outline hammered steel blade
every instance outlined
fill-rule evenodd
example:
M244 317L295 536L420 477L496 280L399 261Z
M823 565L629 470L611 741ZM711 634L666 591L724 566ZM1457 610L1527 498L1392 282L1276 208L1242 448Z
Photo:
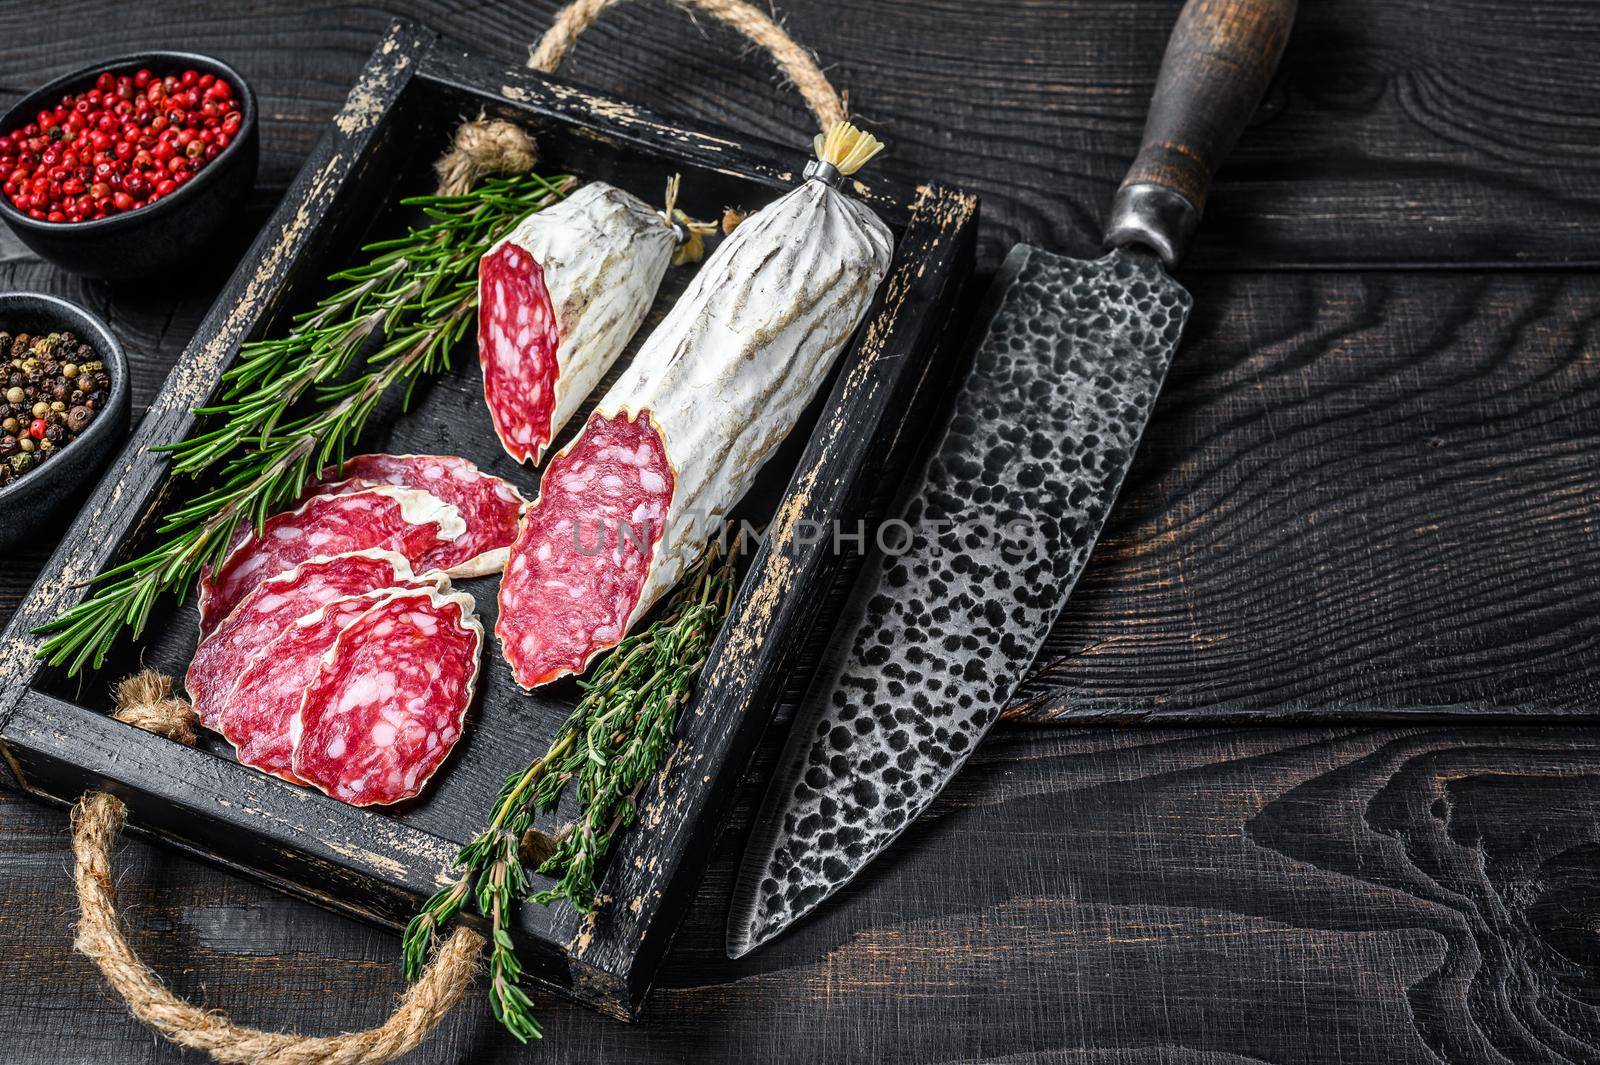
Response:
M991 289L993 319L942 435L895 510L913 531L906 554L877 550L866 561L813 683L800 707L744 859L729 918L727 952L736 958L770 939L845 884L923 811L969 756L1024 678L1087 560L1137 447L1190 309L1191 298L1151 256L1121 250L1091 263L1020 245L1010 255ZM897 551L906 539L897 525L882 540Z

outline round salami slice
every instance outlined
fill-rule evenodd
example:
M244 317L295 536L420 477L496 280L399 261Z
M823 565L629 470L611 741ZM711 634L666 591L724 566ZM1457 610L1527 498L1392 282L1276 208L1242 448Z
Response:
M314 558L257 585L199 645L186 673L185 686L203 725L213 728L217 708L232 690L235 681L253 655L297 619L312 613L332 600L391 587L440 587L448 583L440 573L425 581L414 578L410 563L397 552L373 550Z
M202 571L199 592L200 631L207 636L257 584L312 558L375 548L395 551L415 564L433 549L462 537L466 527L456 508L425 492L384 486L345 495L315 495L296 510L268 518L259 536L253 531L228 554L218 569Z
M520 462L538 458L551 437L555 403L558 334L554 309L540 264L526 249L507 241L485 255L480 264L479 349L486 401L494 428L507 452Z
M318 479L308 484L302 498L318 494L345 494L381 486L396 486L422 490L456 507L467 526L464 536L429 551L419 562L418 573L438 568L454 578L470 578L500 572L517 532L519 515L526 501L508 481L485 473L465 458L445 455L408 455L366 454L348 458L341 467L329 466Z
M292 766L295 775L339 800L358 806L391 804L417 796L461 736L479 668L483 632L470 595L416 591L388 597L346 626L322 660L321 668L302 701Z
M634 619L653 552L659 542L676 481L659 432L645 411L638 418L593 416L577 439L551 461L543 479L539 498L528 508L501 582L496 632L516 680L528 689L583 670L595 654L618 643Z
M331 648L339 633L369 609L393 595L407 593L387 589L336 599L288 625L277 637L258 650L239 675L228 695L216 704L213 727L234 745L240 762L296 783L305 783L291 771L297 715L306 692L321 668L323 655Z

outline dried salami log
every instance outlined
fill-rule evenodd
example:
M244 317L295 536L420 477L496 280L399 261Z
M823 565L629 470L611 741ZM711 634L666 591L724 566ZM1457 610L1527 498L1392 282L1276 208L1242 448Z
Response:
M252 588L267 578L286 571L311 558L374 548L394 550L415 564L438 546L457 540L467 529L456 508L425 492L393 487L383 487L342 495L316 495L295 510L268 518L259 536L251 530L214 572L208 567L202 571L199 589L200 632L207 636Z
M547 446L609 369L643 321L684 230L631 194L595 181L558 203L529 216L481 258L479 273L479 350L485 397L494 427L506 451L519 461L539 462Z
M581 673L596 650L621 640L623 622L638 601L672 493L672 475L660 437L645 414L636 419L594 417L573 444L553 458L543 477L540 503L528 511L502 582L497 636L520 684L531 688L569 673Z
M835 187L881 147L873 139L843 122L817 143L818 157L802 185L746 219L711 257L617 382L601 400L582 434L549 465L553 473L572 455L586 465L607 446L599 440L645 432L657 439L633 442L636 453L647 457L634 476L638 520L659 521L649 532L653 549L641 580L633 557L612 538L613 552L597 565L577 565L561 539L570 535L572 518L615 518L622 510L596 490L600 483L582 476L547 477L526 515L501 587L497 631L518 682L530 687L582 669L593 654L613 645L682 575L795 423L866 312L890 261L893 238L881 219ZM657 485L666 486L665 518L654 518Z
M253 655L226 697L216 704L213 727L234 745L240 762L296 783L304 783L291 769L300 704L320 670L323 657L341 632L365 612L391 596L408 592L390 588L331 600L312 613L295 621Z
M456 456L367 454L349 458L339 467L327 467L318 479L308 484L301 498L322 494L345 494L380 486L396 486L422 490L454 506L466 524L466 532L456 540L432 549L418 563L418 572L440 569L453 578L472 578L502 571L510 545L517 535L519 514L527 502L508 481L482 472L474 463Z
M387 598L345 627L329 650L300 707L292 767L295 775L339 800L359 806L397 803L418 794L461 736L479 668L483 633L470 595L415 591Z
M252 656L293 622L336 599L393 587L441 587L449 585L441 573L429 578L416 578L407 559L394 552L377 549L312 559L258 584L199 645L186 673L185 686L203 725L216 729L215 714Z

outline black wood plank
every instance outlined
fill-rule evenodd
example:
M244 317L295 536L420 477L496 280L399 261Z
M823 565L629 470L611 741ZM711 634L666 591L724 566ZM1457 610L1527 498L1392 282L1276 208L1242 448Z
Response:
M642 1026L612 1025L571 1004L540 1002L551 1038L530 1053L495 1031L479 988L413 1061L732 1062L844 1060L1046 1063L1427 1062L1594 1060L1597 774L1590 731L1493 728L1398 732L997 730L926 824L817 921L735 967L720 958L723 912L745 813L739 808ZM1213 266L1359 262L1454 267L1593 262L1599 9L1587 0L1305 1L1281 86L1225 171L1189 279L1216 331L1240 318L1229 343L1205 342L1221 374L1270 369L1287 349L1276 335L1242 336L1270 287L1295 292L1293 315L1356 311L1382 283L1408 287L1410 299L1375 303L1339 358L1394 360L1433 337L1487 328L1507 348L1460 364L1463 376L1560 355L1584 296L1546 313L1569 279L1443 278L1194 278ZM1084 0L1078 3L779 0L787 25L819 53L856 108L893 140L888 171L954 177L986 197L982 252L991 265L1016 236L1085 251L1133 146L1175 0ZM337 108L391 11L406 12L512 64L558 0L480 5L411 0L372 5L72 0L50 6L0 1L0 100L95 57L139 47L198 47L238 63L263 97L263 181L284 188ZM399 988L394 937L133 840L118 851L119 880L139 948L178 992L266 1027L331 1032L378 1022ZM88 964L68 951L73 918L63 817L0 791L0 1026L16 1063L189 1061L136 1025ZM625 4L600 21L567 72L581 82L788 144L811 123L758 56L727 63L731 35L711 25L699 33L662 5ZM209 302L206 278L163 279L153 298L58 277L0 237L0 278L108 309L134 360L136 402L150 397ZM1246 491L1271 464L1302 460L1261 405L1256 447L1208 448L1204 432L1144 456L1157 483L1180 467ZM1094 617L1130 573L1151 596L1150 566L1184 581L1168 540L1133 542L1158 521L1142 515L1107 537L1117 574L1089 575L1077 598ZM45 558L41 548L0 562L0 616L9 613ZM1301 496L1291 485L1257 497L1252 527L1301 515ZM1516 528L1518 569L1568 571L1533 531ZM1246 575L1257 541L1243 536L1215 549ZM1397 643L1417 620L1392 603L1376 615ZM1488 592L1449 603L1497 623ZM1475 313L1471 285L1486 285L1509 301ZM1095 688L1140 693L1133 665ZM1349 411L1347 448L1372 432ZM1456 437L1469 437L1470 408L1453 412ZM1155 622L1135 639L1172 643ZM1418 574L1385 594L1417 594ZM1181 507L1166 533L1192 526Z
M1600 713L1600 498L1593 444L1600 439L1600 280L1593 275L1283 274L1191 278L1197 306L1140 453L1101 542L1019 699L1022 714L1082 721L1223 721L1433 715L1543 717Z
M1343 263L1593 263L1600 230L1600 116L1594 50L1600 39L1600 7L1582 0L1392 2L1388 0L1305 0L1277 88L1223 171L1192 262L1198 267ZM1081 255L1093 251L1114 189L1133 157L1162 49L1182 0L1087 0L1059 3L812 0L778 6L792 33L815 50L858 114L891 141L882 172L981 189L989 209L979 260L993 267L1012 241L1025 238ZM468 6L443 0L392 0L384 5L306 4L288 0L196 7L181 0L122 5L77 0L59 9L75 31L14 4L0 41L4 88L20 91L97 56L144 47L184 47L213 52L236 63L262 96L265 178L282 186L315 141L390 15L415 18L491 57L518 64L559 5L558 0ZM795 96L777 85L770 63L709 19L696 26L666 4L626 4L606 13L579 46L564 75L606 92L647 103L662 114L718 123L783 144L803 145L814 124Z
M527 1051L494 1026L480 985L411 1060L420 1065L527 1062L734 1065L826 1062L1188 1065L1590 1061L1600 1054L1594 922L1600 918L1593 870L1600 861L1600 743L1593 729L1118 731L1001 727L936 806L873 870L797 932L736 963L721 956L721 923L750 806L741 802L640 1025L613 1024L574 1004L540 998L546 1040ZM137 948L178 992L259 1026L329 1033L379 1022L399 988L394 938L302 905L172 853L129 841L117 854L119 884ZM16 1065L87 1061L135 1065L187 1061L133 1022L83 958L66 953L72 917L65 824L55 813L0 794L0 870L9 898L0 915L0 996Z

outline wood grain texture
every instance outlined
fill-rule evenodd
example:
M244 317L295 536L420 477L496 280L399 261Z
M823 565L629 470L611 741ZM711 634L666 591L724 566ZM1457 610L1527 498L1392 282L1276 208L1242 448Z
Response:
M1539 705L1592 696L1595 647L1583 641L1596 531L1578 449L1593 451L1594 254L1600 239L1600 8L1586 0L1305 0L1277 86L1225 167L1185 274L1200 309L1120 514L1054 638L1063 673L1033 683L1034 707L1086 705L1064 696L1086 682L1124 709L1180 693L1188 709L1218 710L1223 693L1253 706L1367 704L1398 682L1417 704L1515 708L1516 690L1485 699L1508 662ZM721 958L722 923L741 836L761 785L748 783L643 1023L627 1027L548 1001L546 1045L523 1052L494 1029L480 992L414 1059L419 1062L721 1063L851 1061L1101 1065L1381 1062L1581 1062L1599 1059L1600 752L1590 728L1058 729L1015 722L997 729L927 820L818 918L737 965ZM785 20L892 142L889 171L939 173L984 195L983 256L990 265L1019 237L1084 255L1134 151L1176 1L791 0ZM64 0L43 20L35 3L0 2L0 79L12 97L52 73L116 50L163 45L209 49L238 62L263 97L265 203L294 173L391 12L419 17L512 63L557 4L390 0L381 6ZM181 992L260 1024L327 1032L376 1022L398 988L395 939L167 851L128 841L118 861L139 948ZM0 791L0 1027L18 1064L186 1062L128 1019L69 943L66 825L59 813ZM756 58L727 67L722 31L686 32L677 13L625 4L595 28L566 73L596 87L781 140L809 133L809 119ZM164 279L147 294L60 279L0 234L0 280L67 294L109 314L135 361L135 410L151 395L202 314L221 275ZM42 549L0 562L0 615L7 613L44 559ZM1265 618L1230 630L1209 652L1189 607ZM1252 683L1251 655L1291 682L1280 692ZM1284 264L1327 267L1297 275L1222 271ZM1312 658L1329 633L1344 635L1323 671ZM1249 566L1261 540L1271 546L1263 580Z
M1263 112L1220 172L1204 228L1188 260L1191 269L1307 263L1595 262L1600 222L1600 78L1591 55L1600 36L1600 6L1581 0L1427 0L1306 0ZM1010 243L1025 238L1079 255L1095 252L1113 193L1137 151L1159 63L1182 0L871 0L808 0L779 6L790 32L815 49L858 115L888 138L891 152L874 167L912 179L930 174L982 191L988 221L980 259L994 267ZM43 20L36 5L13 0L0 7L0 88L19 91L107 53L162 46L211 51L235 64L259 91L263 122L263 180L279 189L290 179L391 15L420 19L492 56L519 63L560 4L555 0L466 5L448 0L388 0L383 4L161 0L119 6L100 0L61 0ZM609 13L587 35L563 74L615 95L647 100L663 114L703 119L802 146L813 132L810 116L759 55L728 62L742 46L732 32L708 23L699 33L677 12L638 2Z
M1421 714L1594 716L1600 709L1600 494L1593 448L1600 434L1600 284L1594 275L1300 274L1192 278L1196 308L1143 445L1095 554L1019 698L1018 713L1088 720L1209 721Z
M1600 853L1600 741L1590 729L1132 731L1002 728L895 852L798 932L735 964L721 957L721 921L747 807L740 810L640 1025L616 1025L568 1003L544 1002L545 1044L523 1052L491 1024L480 989L412 1061L445 1062L903 1063L1383 1063L1582 1062L1600 1055L1600 1006L1595 999L1596 868ZM262 1024L328 1031L374 1022L397 987L392 938L328 916L162 851L130 842L117 859L138 948L184 993ZM63 829L57 816L6 798L3 825L12 903L0 912L6 1028L26 1061L177 1062L109 1002L86 963L61 951L69 932Z

